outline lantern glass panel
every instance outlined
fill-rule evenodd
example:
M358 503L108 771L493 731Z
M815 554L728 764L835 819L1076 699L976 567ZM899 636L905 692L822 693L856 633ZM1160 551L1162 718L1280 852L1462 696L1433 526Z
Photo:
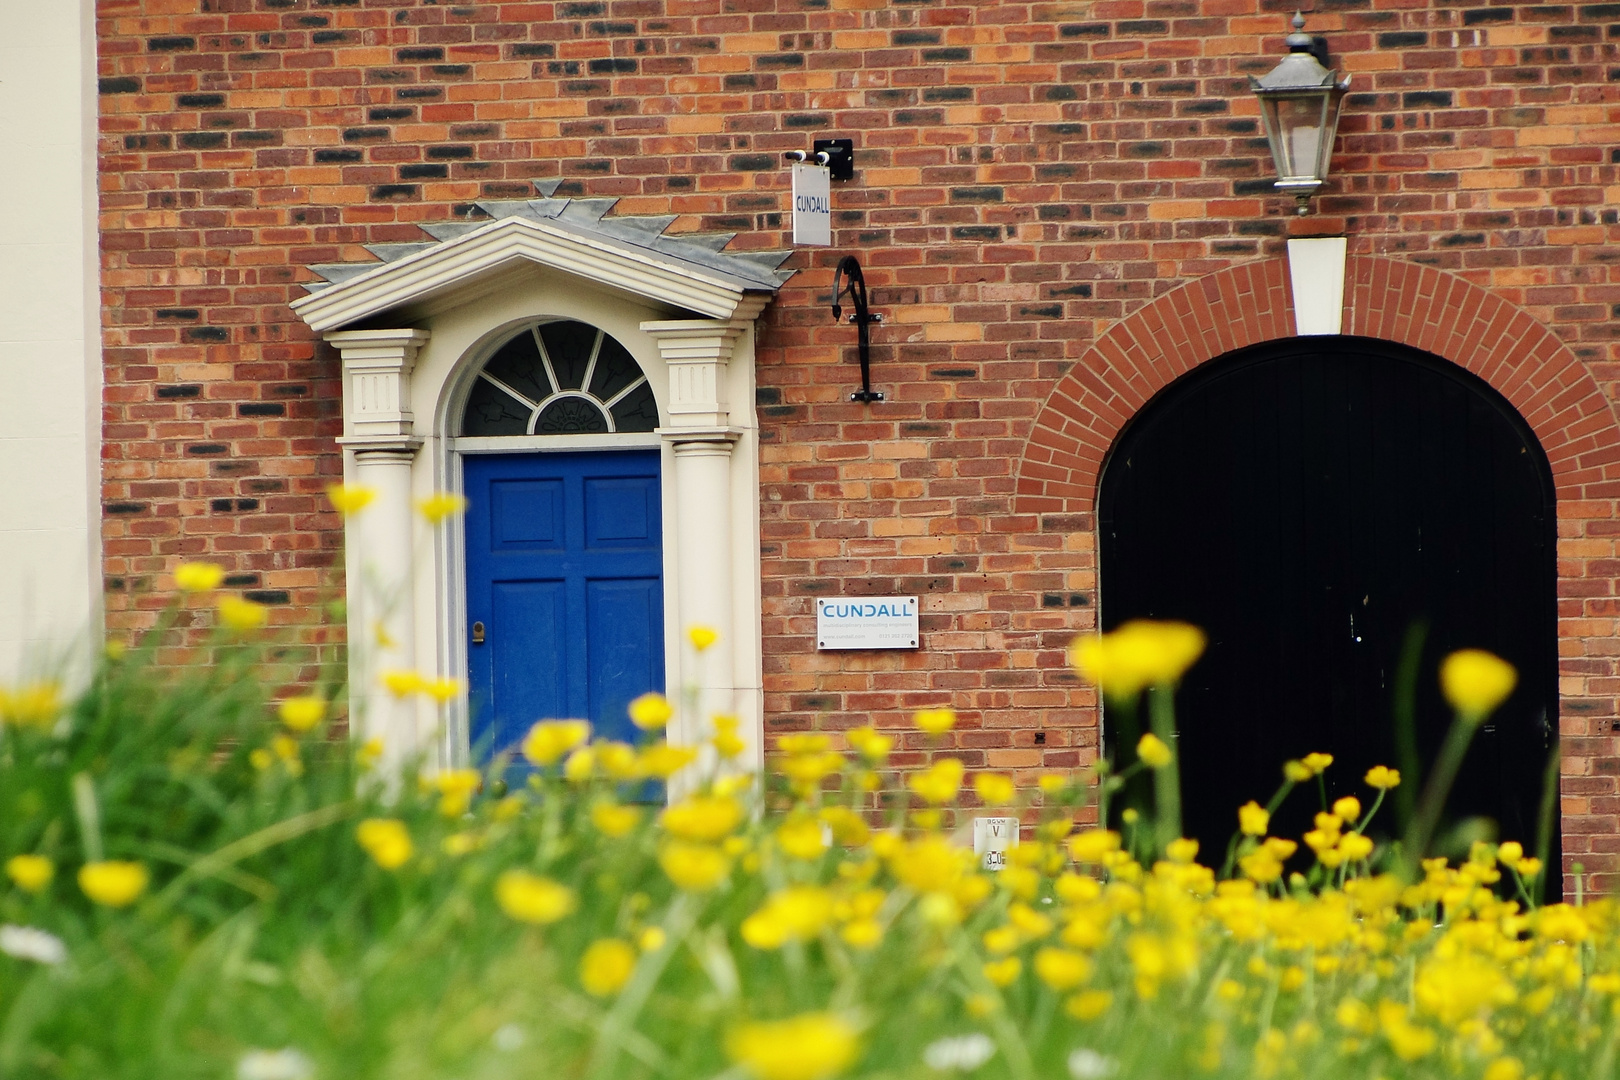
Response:
M1306 178L1321 179L1318 170L1322 142L1324 94L1307 97L1286 97L1278 99L1277 127L1280 138L1278 142L1284 160L1278 163L1283 179Z

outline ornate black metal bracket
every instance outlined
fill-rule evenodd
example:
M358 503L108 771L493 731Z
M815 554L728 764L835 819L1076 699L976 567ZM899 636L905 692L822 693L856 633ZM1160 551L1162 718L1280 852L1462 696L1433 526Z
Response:
M870 403L886 400L884 393L871 390L869 324L882 322L882 315L869 311L866 285L861 267L855 256L846 254L836 266L833 283L832 314L835 322L842 319L841 297L847 292L854 310L850 318L858 332L858 352L861 369L862 389L851 394L850 401Z

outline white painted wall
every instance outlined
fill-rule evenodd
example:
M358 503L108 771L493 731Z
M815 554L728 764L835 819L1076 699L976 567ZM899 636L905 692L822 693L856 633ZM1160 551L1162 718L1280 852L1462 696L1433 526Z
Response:
M101 385L95 189L96 96L93 5L90 0L0 0L0 141L8 156L0 175L0 404L0 682L60 662L100 624L100 413Z

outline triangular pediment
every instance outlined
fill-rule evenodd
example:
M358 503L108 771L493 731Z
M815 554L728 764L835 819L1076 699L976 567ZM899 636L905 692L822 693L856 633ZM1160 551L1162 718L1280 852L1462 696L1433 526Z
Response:
M368 250L382 261L328 264L310 268L327 280L305 286L312 294L291 303L294 310L317 333L341 329L397 309L443 303L459 291L483 288L489 280L528 264L575 276L615 291L716 319L752 318L792 272L776 269L791 252L728 252L721 250L732 237L670 235L663 232L673 217L608 217L614 199L542 199L478 203L488 219L423 226L430 239L421 242L369 245Z

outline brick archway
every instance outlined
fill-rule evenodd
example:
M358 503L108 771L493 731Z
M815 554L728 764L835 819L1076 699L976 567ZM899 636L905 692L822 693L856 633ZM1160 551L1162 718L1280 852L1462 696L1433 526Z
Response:
M1522 309L1453 274L1376 256L1350 256L1346 268L1345 333L1402 343L1448 359L1488 381L1516 408L1535 432L1551 464L1557 499L1560 686L1560 726L1564 748L1562 794L1565 865L1580 861L1603 885L1620 883L1620 769L1615 737L1620 680L1620 564L1613 537L1620 532L1620 424L1591 372L1553 333ZM1129 419L1163 387L1208 360L1247 346L1294 335L1286 259L1273 259L1225 269L1163 295L1108 329L1057 384L1038 416L1019 465L1015 510L1094 533L1098 482L1107 453ZM1105 581L1097 599L1107 604Z
M1510 401L1535 431L1551 463L1558 495L1560 523L1614 519L1612 501L1620 492L1620 426L1591 373L1558 338L1526 312L1458 276L1426 267L1373 256L1350 256L1346 269L1346 333L1407 344L1445 358L1484 378ZM1209 359L1253 344L1293 336L1293 310L1287 283L1287 260L1275 259L1233 267L1201 278L1160 297L1110 328L1057 384L1037 418L1020 464L1015 507L1019 513L1087 513L1093 509L1102 463L1125 422L1162 388ZM1565 505L1591 499L1603 506Z

